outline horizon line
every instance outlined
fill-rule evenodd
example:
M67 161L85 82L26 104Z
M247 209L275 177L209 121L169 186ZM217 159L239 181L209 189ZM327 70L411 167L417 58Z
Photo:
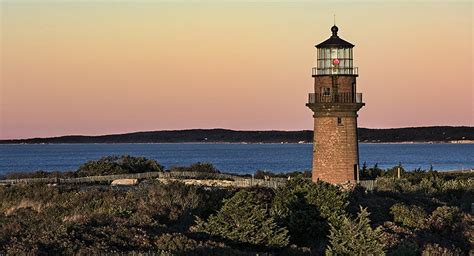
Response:
M44 137L13 138L6 138L4 139L0 138L0 141L26 140L37 139L46 139L68 137L93 137L112 136L116 136L128 134L144 133L155 132L169 132L186 131L205 130L209 131L216 130L222 130L240 132L270 132L274 131L279 132L291 132L312 131L311 129L293 130L262 129L260 130L240 130L227 128L217 127L212 128L193 128L175 129L153 130L132 131L126 132L115 133L105 134L95 134L91 135L83 134L76 134L56 135ZM382 130L401 129L426 128L448 127L457 128L474 128L474 126L464 125L452 126L454 125L435 125L431 126L414 126L402 127L380 128L358 127L358 129Z

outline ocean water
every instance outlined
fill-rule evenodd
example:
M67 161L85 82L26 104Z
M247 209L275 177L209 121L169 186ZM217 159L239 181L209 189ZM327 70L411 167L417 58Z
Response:
M5 173L43 170L48 171L58 171L75 170L86 161L98 159L104 156L129 154L135 156L143 156L157 161L166 167L189 165L196 162L208 162L214 164L220 171L239 173L253 173L257 170L266 170L279 172L311 170L312 144L213 144L186 143L170 144L159 144L68 144L0 145L0 175ZM366 163L370 167L377 163L379 167L384 168L392 167L400 163L408 170L413 170L417 168L429 169L431 164L435 170L474 169L474 144L360 144L360 164Z

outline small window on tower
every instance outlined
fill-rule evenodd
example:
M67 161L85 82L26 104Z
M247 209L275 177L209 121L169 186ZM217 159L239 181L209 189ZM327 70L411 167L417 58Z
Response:
M342 118L341 117L337 117L337 124L339 125L343 125L342 120Z
M331 91L329 87L324 87L323 90L323 96L330 96L331 95Z

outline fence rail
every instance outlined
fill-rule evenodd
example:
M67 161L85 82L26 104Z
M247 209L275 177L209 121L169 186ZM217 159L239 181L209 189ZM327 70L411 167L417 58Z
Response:
M377 181L378 180L361 180L357 182L359 183L358 184L363 187L367 190L371 191L375 189Z
M8 179L0 180L0 184L4 185L25 184L71 184L90 183L111 182L120 179L149 179L153 178L170 179L204 179L227 180L233 181L233 185L242 187L257 186L262 186L274 188L286 184L286 178L271 178L267 180L263 179L258 179L248 178L230 174L220 173L187 172L144 172L146 173L127 174L98 176L94 176L71 178L34 178L12 179Z
M120 179L150 179L154 178L167 179L179 179L183 180L187 179L206 180L223 180L232 181L232 186L239 187L246 187L259 186L271 188L277 188L285 185L289 179L285 178L271 177L267 179L257 179L229 174L221 173L186 172L146 172L144 173L126 174L99 176L94 176L71 178L35 178L13 179L8 179L0 180L0 185L31 184L75 184L92 183L111 182ZM376 180L362 180L357 183L368 190L373 190L376 184Z

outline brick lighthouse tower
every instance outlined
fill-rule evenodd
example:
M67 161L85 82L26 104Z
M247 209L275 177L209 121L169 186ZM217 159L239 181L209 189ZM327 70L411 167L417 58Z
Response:
M338 27L334 25L331 29L332 34L330 38L315 46L317 50L317 66L311 70L314 78L314 93L309 93L309 101L306 105L314 112L314 128L312 181L321 180L336 184L348 182L353 182L357 179L359 168L358 139L357 132L357 112L366 104L362 102L362 94L357 92L356 88L357 68L353 66L353 49L354 45L338 37Z

